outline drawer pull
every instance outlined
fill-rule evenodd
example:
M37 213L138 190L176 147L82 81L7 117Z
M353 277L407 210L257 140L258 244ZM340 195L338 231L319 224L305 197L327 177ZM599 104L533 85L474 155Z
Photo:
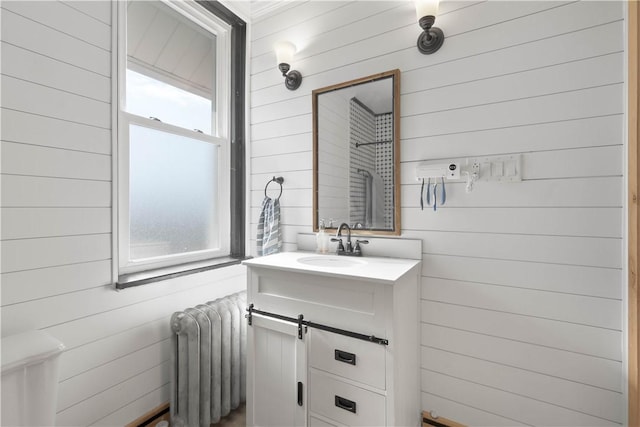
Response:
M335 395L335 406L353 413L356 413L356 402L343 398L339 396Z
M355 354L346 352L341 350L335 349L334 353L335 355L335 360L345 363L353 365L356 365L356 356Z

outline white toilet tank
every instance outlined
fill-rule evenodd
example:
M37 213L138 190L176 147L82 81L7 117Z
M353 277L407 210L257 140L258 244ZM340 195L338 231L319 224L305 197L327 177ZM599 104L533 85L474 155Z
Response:
M1 347L1 411L0 426L55 426L55 420L57 400L59 356L64 349L64 345L52 336L42 331L31 331L5 337L0 341Z

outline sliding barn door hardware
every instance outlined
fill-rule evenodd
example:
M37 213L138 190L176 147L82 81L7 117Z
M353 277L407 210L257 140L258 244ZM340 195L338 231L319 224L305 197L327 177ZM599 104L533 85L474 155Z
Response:
M255 314L288 322L293 323L298 325L298 338L302 339L303 335L302 330L302 326L305 326L305 332L307 327L318 329L337 334L382 345L389 345L389 341L386 339L377 337L373 335L368 335L348 330L337 328L330 326L305 320L303 315L301 314L296 318L290 317L275 313L259 310L254 308L254 304L250 304L247 309L248 313L247 317L248 325L252 326L252 316Z

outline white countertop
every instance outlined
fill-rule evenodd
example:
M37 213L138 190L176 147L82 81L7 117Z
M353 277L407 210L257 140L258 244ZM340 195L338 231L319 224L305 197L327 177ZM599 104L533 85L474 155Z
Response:
M252 267L257 267L326 276L365 280L386 283L393 283L397 281L419 264L419 260L378 257L368 257L338 256L334 254L319 254L311 252L284 252L256 258L243 261L243 264Z

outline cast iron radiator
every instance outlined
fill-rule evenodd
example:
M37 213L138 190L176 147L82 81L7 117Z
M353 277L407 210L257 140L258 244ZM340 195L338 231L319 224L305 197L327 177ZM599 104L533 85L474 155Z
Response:
M216 423L246 400L246 323L244 319L246 304L246 292L240 292L226 297L177 312L171 316L172 346L170 406L172 426L209 427L210 423Z

